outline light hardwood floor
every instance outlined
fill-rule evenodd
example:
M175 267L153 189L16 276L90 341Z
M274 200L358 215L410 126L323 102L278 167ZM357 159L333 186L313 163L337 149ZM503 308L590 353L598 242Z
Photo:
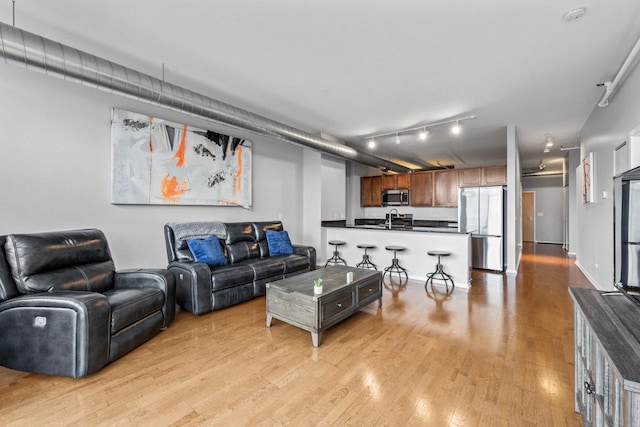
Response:
M180 311L174 323L154 339L86 379L70 379L23 373L0 367L0 425L131 425L310 426L314 425L393 426L419 425L440 426L581 426L579 415L573 412L573 314L567 286L592 287L559 246L526 244L518 277L474 270L471 290L456 290L450 298L438 301L428 297L421 282L412 281L404 288L386 286L381 310L375 303L324 333L321 347L313 348L309 333L276 320L267 329L264 298L198 317Z

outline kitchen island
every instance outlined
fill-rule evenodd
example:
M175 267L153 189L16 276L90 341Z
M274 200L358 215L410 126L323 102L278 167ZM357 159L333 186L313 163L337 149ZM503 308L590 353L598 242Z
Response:
M406 250L398 254L400 265L407 269L408 278L426 282L426 274L435 271L437 258L428 256L427 251L449 251L452 255L441 259L446 272L451 275L456 286L462 288L469 288L471 276L471 232L460 232L457 228L445 227L394 227L390 229L382 225L337 225L335 226L322 226L322 234L323 246L318 264L330 257L334 248L327 243L332 240L340 240L347 243L339 248L341 255L351 267L362 261L364 250L357 248L358 244L372 243L378 247L368 252L371 260L378 267L379 272L392 264L393 252L385 250L385 246L391 245L404 246Z

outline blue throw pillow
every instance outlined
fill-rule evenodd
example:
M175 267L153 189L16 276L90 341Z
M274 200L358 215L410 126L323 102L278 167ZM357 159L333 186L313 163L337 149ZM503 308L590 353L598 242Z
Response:
M196 262L205 263L212 267L219 266L227 264L227 260L224 254L224 252L217 237L215 236L211 236L205 239L188 239L187 244Z
M278 231L266 230L266 235L270 256L284 255L288 255L293 254L293 248L287 231Z

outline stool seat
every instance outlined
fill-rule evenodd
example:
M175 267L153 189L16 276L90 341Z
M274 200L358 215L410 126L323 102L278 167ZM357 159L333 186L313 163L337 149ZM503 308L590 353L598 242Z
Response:
M427 251L428 255L433 256L438 256L443 257L450 256L451 254L450 252L446 251Z
M406 280L408 281L408 275L405 268L400 265L397 258L397 252L402 252L406 250L406 247L402 246L388 245L384 248L389 251L393 251L393 255L392 264L388 267L384 269L383 280L385 276L388 272L391 280L392 278L392 274L395 273L397 274L400 281L402 284L402 274L404 274Z
M336 240L331 240L333 241L329 241L328 243L333 246L339 246L347 244L345 243L347 242Z
M364 243L366 244L358 244L357 247L364 250L363 258L361 262L357 264L356 263L356 267L361 268L371 269L372 268L376 270L377 270L377 266L371 262L369 256L367 252L369 249L373 249L377 247L377 246L372 244L368 244Z
M357 247L363 249L373 249L377 247L376 245L370 244L358 244Z

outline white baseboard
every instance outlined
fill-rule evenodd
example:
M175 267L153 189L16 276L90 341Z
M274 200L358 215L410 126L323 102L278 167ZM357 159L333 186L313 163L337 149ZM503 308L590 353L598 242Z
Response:
M564 242L556 241L545 241L537 240L539 241L535 241L535 243L544 244L555 244L562 245L563 243Z
M588 273L580 263L577 259L575 262L575 264L590 282L596 289L601 290L606 290L598 284L596 280Z
M567 252L567 256L571 257L572 258L576 258L576 255L578 255L574 252Z

